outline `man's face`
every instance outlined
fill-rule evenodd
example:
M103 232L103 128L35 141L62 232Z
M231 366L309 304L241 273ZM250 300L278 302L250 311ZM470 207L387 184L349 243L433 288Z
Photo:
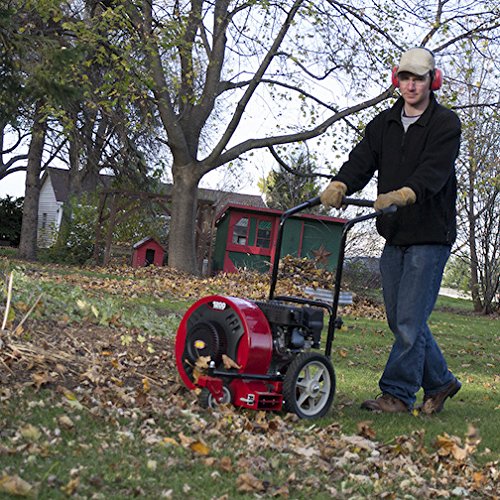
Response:
M400 92L406 103L414 107L418 107L419 105L427 103L431 92L430 87L431 82L429 74L422 76L417 75L407 72L402 72L398 75Z

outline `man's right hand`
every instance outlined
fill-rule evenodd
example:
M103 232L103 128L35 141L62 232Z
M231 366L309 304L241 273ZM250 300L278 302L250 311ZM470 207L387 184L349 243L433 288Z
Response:
M332 181L325 190L321 193L320 198L323 205L327 207L334 207L338 209L342 206L342 202L345 195L347 191L347 186L343 182L337 181Z

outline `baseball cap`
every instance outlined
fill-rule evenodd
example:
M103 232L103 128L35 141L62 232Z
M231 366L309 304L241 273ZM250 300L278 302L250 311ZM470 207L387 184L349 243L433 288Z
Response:
M435 66L434 58L432 54L429 50L422 48L413 48L403 53L401 57L397 72L397 74L404 72L409 72L418 76L422 76L434 70Z

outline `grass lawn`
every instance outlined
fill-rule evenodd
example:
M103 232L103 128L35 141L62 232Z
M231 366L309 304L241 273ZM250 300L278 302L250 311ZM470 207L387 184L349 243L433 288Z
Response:
M435 416L409 415L403 418L385 415L369 415L378 439L388 441L394 437L396 428L398 434L406 434L417 428L425 430L426 440L430 445L435 436L444 432L463 436L471 424L482 435L481 450L491 450L497 457L500 452L500 434L497 429L496 421L500 418L500 395L499 391L500 373L500 354L498 349L500 334L498 320L463 313L441 312L437 310L431 317L430 326L447 359L450 369L464 385L454 398L447 401L444 412ZM333 359L337 374L337 403L332 414L337 412L346 432L355 432L358 420L368 417L366 413L358 408L361 401L375 396L378 391L378 379L382 371L390 349L392 334L383 321L345 318L345 326L335 337ZM481 459L488 460L490 454L485 452ZM423 398L421 392L417 398Z
M267 285L234 278L195 279L163 270L84 270L55 266L28 265L1 260L5 279L15 269L11 312L6 330L0 333L0 497L67 498L189 498L216 499L272 497L283 498L499 498L500 434L497 430L500 411L499 382L499 319L472 315L465 300L442 298L431 320L431 327L453 371L464 386L439 415L377 415L359 409L360 401L377 395L377 383L390 349L391 335L384 321L353 314L344 316L344 326L336 335L332 357L337 375L337 393L329 415L316 421L300 421L292 414L252 412L223 406L215 411L199 408L196 393L186 390L178 379L173 356L173 338L182 314L196 298L221 291L244 297ZM4 295L0 311L3 319L6 300ZM40 300L28 316L30 307L40 295Z

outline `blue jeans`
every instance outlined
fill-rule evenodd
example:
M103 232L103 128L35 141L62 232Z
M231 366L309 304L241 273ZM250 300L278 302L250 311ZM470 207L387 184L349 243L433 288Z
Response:
M428 319L434 307L438 294L445 265L450 254L450 247L446 245L424 245L398 246L386 245L382 254L380 264L386 312L389 326L395 338L389 358L379 384L381 391L396 397L402 401L411 409L415 402L417 393L422 386L425 394L431 395L444 389L455 378L448 369L446 361L427 324Z

